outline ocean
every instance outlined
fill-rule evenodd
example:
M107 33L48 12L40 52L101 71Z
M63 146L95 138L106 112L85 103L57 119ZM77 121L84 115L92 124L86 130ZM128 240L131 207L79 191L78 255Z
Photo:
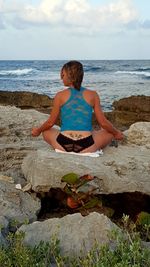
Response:
M112 103L116 100L133 95L146 95L150 96L150 60L80 60L83 64L85 73L84 74L83 86L87 87L89 89L97 91L100 96L101 101L101 105L104 111L108 111L112 110ZM53 98L57 92L64 89L64 87L60 78L60 73L61 67L68 61L62 60L20 60L14 61L0 61L0 90L5 91L22 91L35 92L41 94L45 94Z

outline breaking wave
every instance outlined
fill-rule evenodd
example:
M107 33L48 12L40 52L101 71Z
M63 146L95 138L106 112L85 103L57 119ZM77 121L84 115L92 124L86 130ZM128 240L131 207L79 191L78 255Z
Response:
M34 71L33 70L32 68L25 68L23 69L9 70L0 70L0 75L3 76L17 76L26 75Z
M137 75L146 76L144 77L149 78L150 76L150 72L142 71L117 71L116 74L124 74Z

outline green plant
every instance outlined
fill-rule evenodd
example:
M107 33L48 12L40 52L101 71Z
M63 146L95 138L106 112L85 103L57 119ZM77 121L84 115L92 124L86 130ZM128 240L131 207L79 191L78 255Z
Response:
M150 214L146 212L143 211L141 212L137 215L135 223L136 225L136 229L140 231L141 238L145 239L146 241L150 241Z
M150 225L150 214L146 212L143 211L141 212L137 215L136 222L135 221L136 225L144 225L142 226L146 225Z
M78 259L78 265L74 266L95 267L150 267L150 248L144 247L140 236L139 232L136 231L136 225L132 223L127 215L123 215L122 222L123 226L123 230L116 229L110 232L109 236L111 243L110 247L108 244L101 246L97 244L95 246L85 257Z
M77 174L73 173L69 173L69 174L64 175L61 180L61 181L66 183L66 184L63 190L67 195L67 204L70 208L74 209L78 208L83 207L86 209L92 208L98 206L102 207L102 202L93 194L94 192L97 188L94 186L90 185L90 183L88 183L94 179L94 177L92 176L87 174L79 177Z
M60 255L59 242L55 235L51 240L51 242L45 242L41 241L37 246L32 247L25 245L23 241L25 236L24 232L19 231L21 232L13 233L9 233L8 237L7 238L7 246L1 246L0 249L0 266L3 267L50 267L52 263L56 263L58 267L64 266L65 265L61 265L65 262L65 256L63 259Z
M143 247L140 237L139 233L136 232L134 227L131 227L129 232L129 216L124 215L122 220L123 226L123 230L113 230L109 235L110 243L111 245L106 244L101 246L100 244L96 243L92 250L90 250L87 254L83 256L79 256L75 258L67 257L62 256L61 254L59 241L55 235L48 244L42 241L37 245L33 247L28 246L23 243L24 236L24 232L10 233L8 237L8 246L0 246L0 267L53 267L51 266L59 267L150 267L150 249Z

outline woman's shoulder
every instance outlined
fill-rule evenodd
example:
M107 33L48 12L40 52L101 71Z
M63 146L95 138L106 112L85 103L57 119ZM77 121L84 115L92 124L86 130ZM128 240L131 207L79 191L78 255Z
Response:
M95 90L91 90L87 88L84 88L84 94L91 97L95 97L96 93L97 94Z
M83 90L83 95L85 99L90 105L94 106L95 101L95 97L96 91L85 88L84 92Z
M86 92L94 94L96 91L94 90L92 90L88 88L84 87L84 91L86 91Z
M61 97L66 95L69 94L69 89L66 89L66 88L62 90L58 92L57 92L55 96L57 97Z
M64 89L58 92L57 93L55 97L55 98L59 99L60 105L62 105L69 99L70 95L70 90L68 89Z

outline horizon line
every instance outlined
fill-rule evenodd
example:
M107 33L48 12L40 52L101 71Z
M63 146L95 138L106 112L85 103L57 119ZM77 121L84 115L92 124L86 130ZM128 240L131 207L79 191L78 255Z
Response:
M129 59L72 59L74 58L68 59L34 59L30 58L32 59L0 59L0 61L69 61L73 60L84 61L133 61L133 60L137 61L150 60L150 58L148 59L135 59L137 58Z

